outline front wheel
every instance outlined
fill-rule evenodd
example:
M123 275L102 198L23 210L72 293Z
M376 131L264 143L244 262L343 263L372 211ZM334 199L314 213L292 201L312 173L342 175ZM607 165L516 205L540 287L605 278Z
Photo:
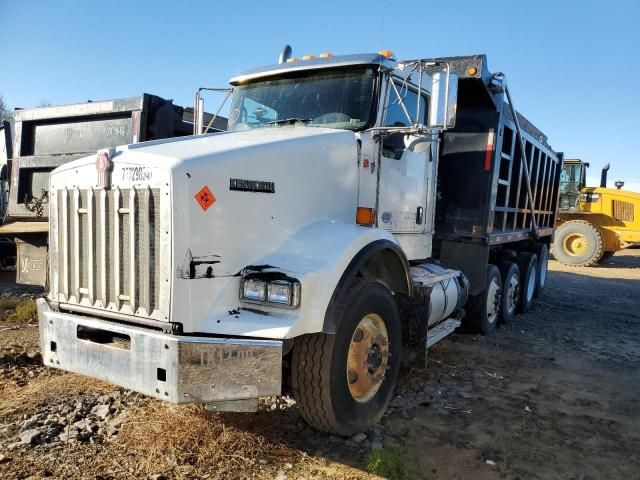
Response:
M392 396L399 369L401 353L401 322L397 304L390 290L379 282L362 280L357 282L342 295L334 309L336 334L325 334L321 333L305 335L295 340L292 361L292 388L302 416L312 426L320 430L341 435L349 435L368 430L381 418Z
M602 235L598 227L584 220L572 220L561 224L555 231L552 252L556 259L564 264L572 266L581 266L585 267L593 265L599 261L603 254L604 248L604 243Z

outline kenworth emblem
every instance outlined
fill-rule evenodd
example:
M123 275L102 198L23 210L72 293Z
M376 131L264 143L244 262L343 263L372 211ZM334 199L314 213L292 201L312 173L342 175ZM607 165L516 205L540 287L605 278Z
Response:
M109 171L112 164L110 159L110 155L108 150L102 150L98 151L96 159L96 168L98 175L98 180L97 184L98 188L107 188L110 186L109 177Z

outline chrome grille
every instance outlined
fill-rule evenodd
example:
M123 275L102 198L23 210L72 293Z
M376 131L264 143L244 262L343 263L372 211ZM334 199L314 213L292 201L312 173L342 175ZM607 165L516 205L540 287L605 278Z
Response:
M157 188L114 188L109 190L95 189L64 188L57 191L51 214L56 223L55 237L51 258L53 266L52 296L61 302L86 306L131 315L168 320L168 295L161 295L161 263L163 259L161 252L161 190Z

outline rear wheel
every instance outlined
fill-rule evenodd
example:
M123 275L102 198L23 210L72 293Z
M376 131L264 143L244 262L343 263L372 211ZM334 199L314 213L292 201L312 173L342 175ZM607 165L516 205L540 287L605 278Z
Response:
M518 256L518 261L517 261L520 272L520 296L518 310L522 313L528 313L532 308L536 287L538 275L538 265L537 256L534 254L526 252L521 252Z
M547 277L548 269L548 264L549 254L547 245L543 243L537 243L534 248L534 253L536 254L538 261L538 266L536 282L536 288L534 293L535 297L539 297L543 292L546 286Z
M307 422L317 429L342 435L349 435L369 429L381 418L391 398L398 373L401 354L401 322L397 304L390 290L379 282L362 280L356 283L342 296L335 308L336 334L330 335L321 333L301 336L295 340L292 361L292 382L293 392L302 415Z
M571 266L590 266L598 262L603 255L604 247L602 235L599 229L589 222L582 220L572 220L562 224L556 229L553 244L553 255L558 261Z
M493 332L496 328L502 305L502 282L500 272L496 266L492 264L488 265L484 291L479 294L470 298L470 313L469 317L465 317L465 323L474 331L487 335Z
M516 314L518 305L520 298L520 272L517 264L512 262L505 261L498 264L502 279L502 296L501 319L506 323L512 321Z

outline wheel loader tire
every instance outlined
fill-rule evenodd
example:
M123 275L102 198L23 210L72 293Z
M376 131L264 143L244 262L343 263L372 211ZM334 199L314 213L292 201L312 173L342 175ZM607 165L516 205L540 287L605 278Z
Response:
M560 225L556 230L553 245L553 255L560 262L570 266L592 266L600 260L604 251L602 234L598 228L589 222L582 220L571 220Z
M504 323L508 323L514 320L517 311L520 298L520 272L517 264L509 261L503 261L498 264L502 280L502 302L500 320Z
M534 295L537 298L541 296L546 286L547 281L548 267L549 253L547 245L543 243L536 243L533 250L538 260L538 266L536 282L536 287Z
M301 336L295 340L292 359L292 389L301 414L310 425L319 430L345 436L368 430L380 420L393 394L401 360L402 336L399 309L394 297L387 287L376 281L359 280L339 298L335 308L336 334L317 333Z
M485 287L481 293L470 297L469 302L469 315L464 317L465 326L477 333L488 335L494 331L497 325L502 305L502 281L499 269L495 265L489 264L487 270L485 283Z
M533 302L535 297L535 293L538 275L538 262L537 257L535 254L527 252L521 252L518 256L517 263L521 274L520 281L520 296L518 308L520 313L528 313L532 308Z

